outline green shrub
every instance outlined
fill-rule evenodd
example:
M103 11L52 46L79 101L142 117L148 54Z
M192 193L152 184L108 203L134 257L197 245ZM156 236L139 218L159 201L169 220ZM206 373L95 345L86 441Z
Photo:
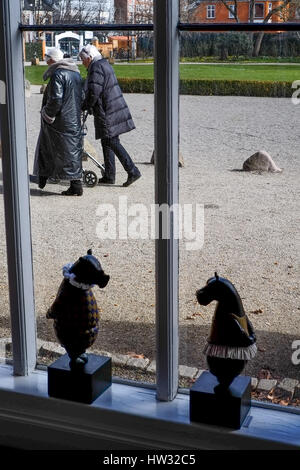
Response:
M230 96L245 96L268 97L291 97L293 91L291 87L291 82L270 82L266 81L222 80L180 80L180 94L203 95Z
M40 58L38 59L43 60L42 51L42 43L40 42L28 42L30 43L25 43L25 59L26 61L30 61L35 57Z
M291 82L280 82L232 80L186 80L180 80L180 94L211 96L246 96L269 97L291 97L293 90L291 86ZM128 79L120 78L119 83L121 88L124 93L154 93L154 79Z
M122 78L118 78L118 81L121 88L124 93L154 93L154 80L150 78L138 79Z

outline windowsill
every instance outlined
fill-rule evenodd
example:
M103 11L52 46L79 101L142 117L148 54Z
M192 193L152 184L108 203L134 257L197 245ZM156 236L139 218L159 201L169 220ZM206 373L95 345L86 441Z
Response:
M47 372L37 371L26 377L17 377L12 375L12 368L7 365L0 365L0 445L15 446L17 441L19 447L33 449L119 449L241 449L277 449L300 448L300 413L297 409L287 410L282 407L270 407L254 402L241 430L234 430L199 424L189 423L189 394L179 393L173 402L160 402L156 400L156 391L150 388L115 383L90 405L49 398L47 392Z

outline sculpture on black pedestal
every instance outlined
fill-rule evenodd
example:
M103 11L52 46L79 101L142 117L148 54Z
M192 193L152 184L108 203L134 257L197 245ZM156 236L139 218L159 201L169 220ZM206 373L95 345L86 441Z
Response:
M251 323L245 313L241 299L236 289L230 281L220 277L215 272L215 276L208 280L206 286L196 292L197 299L200 305L207 305L214 300L218 301L214 315L210 335L204 351L207 357L207 361L210 372L217 377L219 384L214 388L215 393L230 393L229 388L234 378L240 374L244 368L247 361L253 358L257 351L256 344L256 337Z
M54 329L57 337L60 343L66 350L70 358L70 369L84 366L88 361L88 357L86 351L94 342L98 333L99 314L95 297L92 291L92 286L97 285L101 288L105 287L109 280L109 275L105 274L98 259L93 256L91 250L88 250L87 255L81 257L74 263L69 263L63 267L63 273L64 279L61 284L55 300L47 313L47 318L54 319Z

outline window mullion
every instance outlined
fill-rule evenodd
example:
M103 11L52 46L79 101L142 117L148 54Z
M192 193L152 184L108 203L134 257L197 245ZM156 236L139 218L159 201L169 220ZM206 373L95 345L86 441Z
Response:
M166 0L162 2L158 1L154 2L155 72L155 200L157 207L167 203L169 208L178 203L178 140L179 130L178 126L179 96L179 42L177 25L179 16L178 1ZM175 221L170 210L170 219L159 221L159 236L156 241L156 320L157 342L157 399L164 401L169 401L175 397L178 386L178 240L173 236L176 232ZM167 223L169 236L163 240L162 223Z
M22 34L19 29L20 15L20 0L2 0L0 7L0 42L1 46L0 65L0 78L3 92L0 97L1 117L3 188L5 213L8 271L9 283L14 372L17 375L26 375L32 371L36 363L36 346L33 283L30 213L27 154L24 88L23 51Z

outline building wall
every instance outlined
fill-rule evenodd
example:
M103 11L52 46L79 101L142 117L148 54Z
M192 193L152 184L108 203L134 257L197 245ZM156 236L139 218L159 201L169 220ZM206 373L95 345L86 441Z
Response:
M230 12L221 1L214 0L210 1L203 1L192 13L191 11L190 20L192 22L213 22L236 23L236 18L230 18ZM240 23L249 22L249 1L245 0L246 1L239 1L237 4L237 13ZM263 5L263 15L261 16L254 17L254 21L261 21L267 16L269 9L269 4L273 8L279 5L282 2L272 2L263 0L254 3ZM215 16L211 18L208 17L208 10L213 11L210 7L214 7ZM276 15L272 15L271 19L273 23L274 22L278 22L282 20ZM234 2L230 3L233 6Z

